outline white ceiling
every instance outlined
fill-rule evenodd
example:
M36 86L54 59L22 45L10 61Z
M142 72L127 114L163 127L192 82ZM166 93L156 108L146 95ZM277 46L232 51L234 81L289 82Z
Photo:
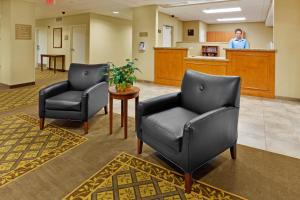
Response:
M47 5L45 0L28 0L36 3L36 18L41 18L58 17L63 16L61 11L65 11L67 15L77 14L81 13L90 12L96 13L128 19L132 19L132 8L145 5L160 5L159 11L173 15L182 20L201 20L210 24L220 23L216 21L217 18L234 17L246 17L248 22L265 22L272 0L188 0L190 1L184 0L56 0L56 5ZM201 10L212 8L222 8L235 7L238 6L242 8L242 12L236 13L210 14L204 14ZM209 2L211 3L196 4L187 6L173 7L176 3L185 3L187 2L195 3L202 2ZM118 11L121 12L117 15L112 13L114 11ZM215 1L226 1L224 2L213 2Z

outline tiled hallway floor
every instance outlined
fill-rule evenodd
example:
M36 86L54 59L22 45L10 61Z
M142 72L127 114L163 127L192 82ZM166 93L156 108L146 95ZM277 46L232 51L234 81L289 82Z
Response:
M296 102L273 99L267 99L254 97L242 96L241 99L239 125L238 129L239 133L238 143L252 147L277 153L287 155L293 157L300 158L300 102ZM146 83L138 83L135 85L141 88L140 97L140 101L161 95L179 91L179 88L173 87L162 86ZM134 117L134 100L129 100L129 116ZM120 102L114 100L114 112L120 113Z

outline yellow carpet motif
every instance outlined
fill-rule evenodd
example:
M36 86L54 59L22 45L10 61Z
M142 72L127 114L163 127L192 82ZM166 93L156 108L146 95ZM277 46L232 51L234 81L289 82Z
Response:
M14 89L2 91L0 91L0 112L3 112L22 107L22 106L26 106L31 105L37 103L38 97L38 91L39 91L41 87L34 86L32 87L31 87L23 89Z
M87 200L91 199L108 200L121 200L142 199L149 200L159 199L170 200L193 199L198 200L205 199L214 200L245 200L245 198L239 196L209 185L199 181L194 181L192 191L189 195L184 192L184 181L182 175L175 172L141 159L124 153L122 153L105 166L71 193L64 198L64 200Z
M39 120L28 115L24 114L18 114L0 119L0 187L33 170L50 160L79 145L86 141L86 138L50 124L46 126L43 131L39 131Z

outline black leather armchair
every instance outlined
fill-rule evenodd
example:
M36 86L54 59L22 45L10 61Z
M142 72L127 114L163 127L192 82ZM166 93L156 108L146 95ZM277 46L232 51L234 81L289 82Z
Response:
M232 159L236 159L237 126L238 124L240 93L240 77L213 76L189 70L185 74L181 88L181 92L165 95L148 100L139 103L136 119L136 126L138 141L138 154L142 154L142 146L144 142L160 153L167 159L183 170L185 174L185 189L188 194L191 190L192 182L192 173L197 169L213 158L230 147Z
M71 64L68 74L68 80L53 84L39 91L39 105L40 127L41 131L44 127L45 118L64 119L77 120L83 122L85 134L88 134L88 119L91 117L104 107L106 115L107 114L108 94L108 78L109 66L106 64L89 65L83 64Z

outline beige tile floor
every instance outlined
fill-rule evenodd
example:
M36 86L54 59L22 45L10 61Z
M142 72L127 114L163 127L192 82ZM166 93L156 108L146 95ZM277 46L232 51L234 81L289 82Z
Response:
M252 147L277 153L293 157L300 158L300 102L295 102L282 100L258 98L254 97L242 96L240 109L239 128L238 126L239 134L238 143ZM136 86L141 88L140 97L140 101L161 95L179 91L179 88L173 87L162 86L146 83L137 83ZM134 100L130 100L128 105L129 109L128 112L130 116L134 117ZM114 100L114 112L120 113L120 101Z

